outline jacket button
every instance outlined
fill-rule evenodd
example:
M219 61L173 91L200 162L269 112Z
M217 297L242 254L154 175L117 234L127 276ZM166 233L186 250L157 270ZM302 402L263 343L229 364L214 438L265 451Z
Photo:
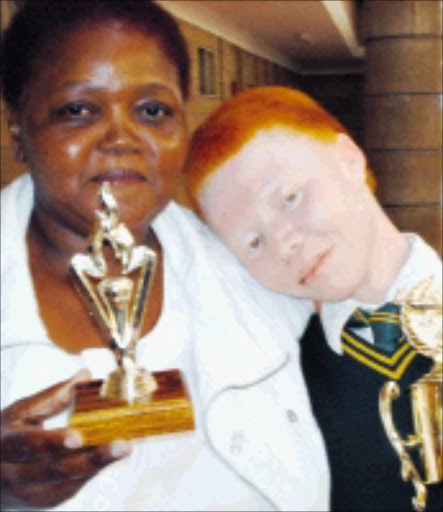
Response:
M244 440L244 436L242 432L238 431L237 431L235 432L234 432L231 438L231 445L230 450L231 454L235 455L239 455L241 453L242 449L242 445Z
M286 412L287 417L290 422L293 423L297 421L298 419L297 415L293 409L288 409Z

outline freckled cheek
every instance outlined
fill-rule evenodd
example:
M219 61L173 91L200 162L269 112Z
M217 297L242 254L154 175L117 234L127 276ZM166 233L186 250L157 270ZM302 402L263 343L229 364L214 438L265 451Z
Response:
M304 202L294 213L294 223L299 230L307 231L321 229L330 221L330 212L327 205L327 199L323 198L323 200L316 201L308 197Z
M247 267L250 272L259 282L265 286L272 288L279 287L287 280L287 275L280 269L278 267L273 260L269 258L265 258L264 260L257 262L249 262Z

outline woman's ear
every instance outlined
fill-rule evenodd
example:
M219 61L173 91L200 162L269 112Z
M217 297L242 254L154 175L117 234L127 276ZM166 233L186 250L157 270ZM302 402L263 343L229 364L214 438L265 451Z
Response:
M365 154L353 140L345 133L339 133L337 137L336 146L338 153L339 160L343 163L344 169L349 178L356 183L366 183L366 170L367 164Z
M17 162L22 164L26 162L26 158L25 153L23 146L22 136L22 132L17 113L15 111L7 110L6 115L6 121L8 130L15 149L15 158Z

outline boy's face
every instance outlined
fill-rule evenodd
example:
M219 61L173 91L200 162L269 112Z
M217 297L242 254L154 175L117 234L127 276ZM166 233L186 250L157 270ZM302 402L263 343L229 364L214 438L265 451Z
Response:
M203 214L208 224L224 241L241 262L259 282L275 291L298 297L332 301L352 296L364 285L371 251L372 230L371 219L365 210L366 198L370 193L365 183L365 160L363 154L346 135L340 134L336 142L323 143L304 135L298 135L281 127L259 132L237 153L208 178L199 197Z

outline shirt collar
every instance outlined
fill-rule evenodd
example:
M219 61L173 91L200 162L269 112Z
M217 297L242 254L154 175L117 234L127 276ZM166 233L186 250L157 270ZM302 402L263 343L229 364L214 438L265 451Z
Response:
M399 290L405 287L411 287L433 274L440 274L436 276L441 280L441 262L436 252L429 246L417 235L410 233L404 233L410 245L410 250L408 258L406 262L399 272L396 278L388 290L384 299L378 304L374 304L362 303L352 298L339 302L324 303L320 314L326 338L329 345L336 353L342 354L341 339L341 333L344 326L350 316L356 307L362 307L369 310L375 309L383 303L393 300L397 294Z

